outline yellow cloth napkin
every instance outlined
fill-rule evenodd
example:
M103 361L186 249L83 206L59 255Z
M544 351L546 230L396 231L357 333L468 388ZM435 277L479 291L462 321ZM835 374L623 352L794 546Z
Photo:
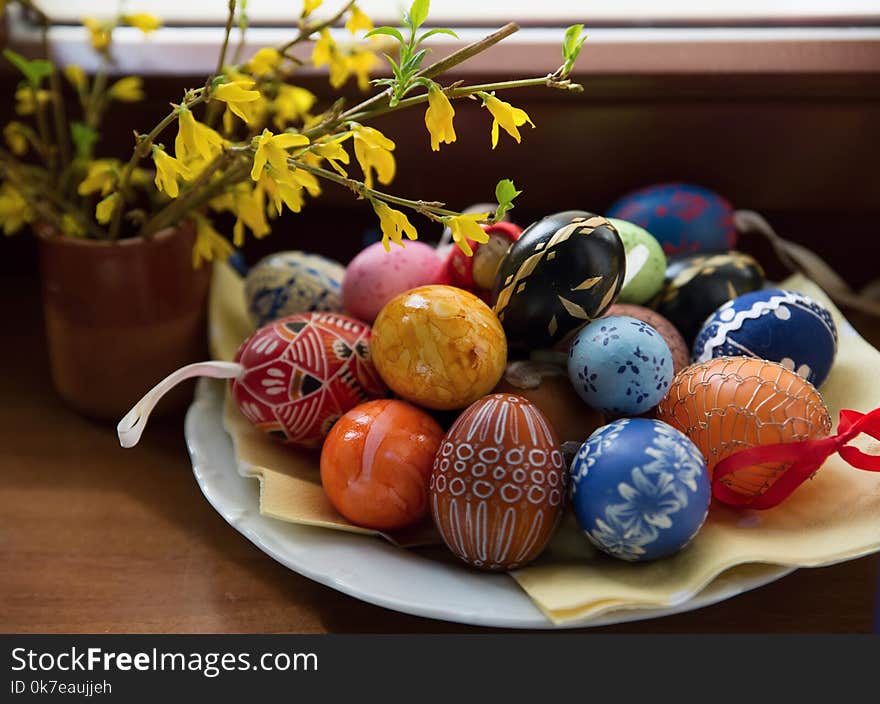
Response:
M554 624L585 620L612 611L676 606L694 597L724 573L724 580L778 576L778 565L817 566L854 558L880 549L880 475L853 469L834 455L817 474L780 507L766 511L734 511L716 503L694 543L675 556L655 563L629 564L608 558L592 550L569 515L538 564L511 573L515 580ZM251 428L228 397L223 421L234 442L241 471L261 480L261 513L272 518L362 533L372 532L351 525L335 511L321 490L317 455L284 447ZM800 275L784 281L782 287L801 291L826 305L835 317L840 335L837 362L821 390L835 421L841 407L867 412L880 405L880 353L862 339L818 287ZM209 313L211 350L216 359L229 360L253 328L245 309L242 280L229 266L215 266ZM408 534L383 537L405 546L438 541L430 526L422 526Z

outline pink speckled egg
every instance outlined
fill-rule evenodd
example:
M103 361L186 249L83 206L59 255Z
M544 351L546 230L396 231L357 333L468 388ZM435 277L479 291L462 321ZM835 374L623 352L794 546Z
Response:
M416 287L437 283L440 279L443 262L431 246L419 242L407 242L404 248L394 245L386 252L381 243L376 243L364 249L348 265L342 283L343 304L347 312L365 322L372 323L385 304L397 295Z

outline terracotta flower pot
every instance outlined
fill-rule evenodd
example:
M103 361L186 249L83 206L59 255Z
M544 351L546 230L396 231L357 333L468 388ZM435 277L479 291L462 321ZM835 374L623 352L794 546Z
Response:
M173 370L206 356L206 303L211 267L192 268L192 252L196 232L191 225L161 231L149 239L134 238L111 242L68 238L43 230L39 234L43 297L51 373L56 390L66 402L84 414L99 418L117 420L151 387ZM193 388L186 387L163 403L162 411L182 407Z

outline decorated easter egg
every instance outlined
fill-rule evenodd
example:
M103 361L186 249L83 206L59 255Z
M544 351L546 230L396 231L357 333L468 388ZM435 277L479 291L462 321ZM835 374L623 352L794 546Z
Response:
M467 563L486 570L507 570L519 567L536 558L543 550L556 528L564 502L566 473L555 433L541 413L533 404L516 395L494 394L478 400L462 413L447 433L436 456L429 486L432 515L437 528L449 549Z
M576 328L602 315L618 295L625 274L625 252L619 236L614 228L605 218L583 211L568 211L546 217L530 226L513 245L499 268L493 293L494 309L503 324L510 346L521 349L547 348Z
M507 347L503 330L496 316L484 302L472 294L452 286L432 285L413 289L389 301L376 318L371 345L373 360L382 379L398 395L421 406L439 410L462 408L491 391L499 381L506 363Z
M659 332L645 322L625 316L610 316L593 322L581 329L574 338L569 351L568 366L569 377L578 395L590 406L614 416L642 414L655 406L666 394L673 376L673 362L669 349Z
M618 303L611 306L605 316L627 316L643 321L659 332L669 349L672 356L673 372L677 373L690 364L690 355L688 347L678 330L665 318L655 311L642 306Z
M708 317L721 305L742 295L762 288L764 281L764 271L753 257L739 252L732 252L698 255L671 260L667 268L664 288L652 306L679 330L688 346L692 346L697 334Z
M467 240L473 256L468 256L459 246L450 247L443 266L444 277L442 282L471 291L487 302L491 302L491 293L498 270L512 243L520 237L523 229L512 223L503 221L489 225L480 225L489 236L489 241L485 243L478 243L472 240Z
M706 321L694 344L693 357L694 362L704 362L714 357L731 356L747 356L779 362L788 369L793 370L817 387L823 382L831 369L836 354L837 342L837 330L830 312L816 301L798 292L775 289L765 289L741 296L723 305Z
M326 494L333 505L345 518L357 525L378 530L394 530L416 523L426 516L428 511L428 484L437 451L444 436L443 430L435 420L424 411L400 400L380 399L361 404L344 414L330 431L323 445L320 461L321 481Z
M658 406L657 417L682 431L695 443L707 460L709 471L731 454L755 446L810 440L826 437L831 431L831 419L822 397L812 384L794 372L777 363L748 357L737 356L715 358L689 367L676 375L666 397ZM731 476L732 490L752 496L761 494L778 478L788 465L776 461L756 465Z
M627 561L645 561L666 557L682 549L694 538L706 519L711 498L711 488L705 460L697 447L685 434L666 424L655 420L635 418L618 420L597 430L581 447L571 465L571 503L580 526L591 543L608 554Z
M317 447L341 415L360 403L387 393L370 357L370 327L347 316L330 313L310 313L288 316L260 328L243 343L235 358L243 369L231 385L232 394L244 416L259 429L283 441L307 447Z
M343 309L341 290L342 281L345 270L341 264L321 256L297 251L287 251L271 255L258 262L248 273L245 279L245 294L249 313L258 327L287 315L311 312L326 312L341 313Z
M614 218L608 218L619 234L624 247L626 255L625 277L618 299L621 303L641 304L651 300L660 290L663 285L667 263L666 256L657 240L646 230L630 222Z
M342 283L342 295L346 311L361 320L372 323L384 305L397 295L415 287L437 283L440 279L442 262L434 249L428 245L417 241L407 243L405 247L393 246L387 252L381 243L375 243L362 250L347 266Z
M633 192L621 198L610 207L607 213L609 217L624 219L648 230L659 242L667 254L682 254L730 249L736 246L737 236L733 215L733 209L729 202L716 193L700 186L680 183L664 183L650 186Z
M518 360L509 363L501 380L493 392L519 395L534 404L544 415L561 443L570 442L581 443L597 428L605 424L606 420L601 412L585 406L570 383L565 366L528 360Z

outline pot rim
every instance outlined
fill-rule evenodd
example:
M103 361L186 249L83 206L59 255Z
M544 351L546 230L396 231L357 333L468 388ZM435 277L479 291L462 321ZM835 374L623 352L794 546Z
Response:
M47 244L66 246L76 246L102 248L127 246L128 247L158 242L169 239L180 231L193 228L195 223L190 219L186 219L175 225L160 230L148 237L139 236L107 240L84 237L73 237L60 233L53 225L43 222L35 224L33 230L39 242Z

